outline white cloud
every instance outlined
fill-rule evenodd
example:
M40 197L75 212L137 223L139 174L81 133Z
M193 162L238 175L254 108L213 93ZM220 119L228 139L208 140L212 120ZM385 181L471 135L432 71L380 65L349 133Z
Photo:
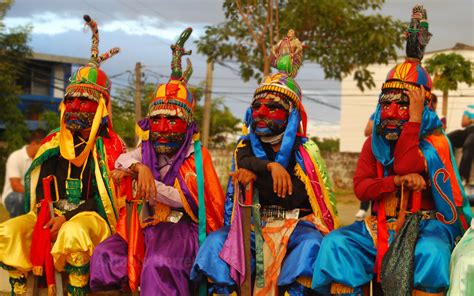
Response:
M4 21L7 27L11 27L27 25L33 25L33 34L38 34L55 35L64 33L70 31L77 31L82 28L82 24L80 19L71 17L67 15L58 15L51 12L47 12L40 14L36 14L30 17L6 17Z
M307 133L308 137L331 138L340 138L340 125L338 124L331 123L312 120L308 120L307 127Z
M140 16L136 19L126 19L118 21L110 21L102 23L99 22L99 30L102 32L114 32L121 31L127 35L144 36L152 36L172 41L176 40L179 35L188 25L178 22L165 23L157 17ZM84 29L84 21L80 18L65 14L60 15L50 12L46 12L41 14L35 14L30 17L6 17L4 20L7 27L11 27L27 25L32 25L33 29L33 34L37 34L56 35L66 33L70 31L78 31ZM204 32L201 23L198 28L194 30L194 39Z

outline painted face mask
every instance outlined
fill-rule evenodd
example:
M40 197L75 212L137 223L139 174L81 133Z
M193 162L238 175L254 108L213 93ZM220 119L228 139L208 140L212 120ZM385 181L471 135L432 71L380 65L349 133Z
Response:
M252 106L252 128L257 136L262 137L269 137L281 134L285 131L288 121L289 112L290 106L286 98L282 98L280 94L265 93L254 99Z
M384 136L388 140L396 140L398 139L404 124L408 121L409 117L409 100L407 95L403 93L403 90L388 90L382 94L379 100L379 104L381 105L381 110L380 123L377 127L377 133Z
M68 130L73 131L85 130L91 128L92 124L98 105L98 103L85 98L77 97L72 98L66 98L64 103L65 103L64 121Z
M186 121L176 116L168 116L158 115L150 118L150 138L153 144L156 153L161 154L172 155L177 152L177 151L184 142L186 137L186 132L187 126Z

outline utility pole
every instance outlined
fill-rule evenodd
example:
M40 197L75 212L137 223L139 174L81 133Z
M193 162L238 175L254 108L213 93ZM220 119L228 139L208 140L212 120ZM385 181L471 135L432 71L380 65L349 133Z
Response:
M137 122L142 119L140 118L142 117L141 110L141 90L142 82L141 78L142 72L141 73L142 66L140 62L137 62L135 68L135 94L134 98L135 108L135 122Z
M208 58L207 67L205 90L204 112L203 117L202 136L201 140L204 147L208 148L210 131L211 107L212 94L213 70L214 62Z

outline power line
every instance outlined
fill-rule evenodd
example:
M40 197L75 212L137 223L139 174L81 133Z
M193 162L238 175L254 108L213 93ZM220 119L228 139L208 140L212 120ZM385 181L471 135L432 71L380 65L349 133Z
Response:
M311 97L307 95L303 95L303 97L309 99L309 100L319 104L337 110L341 111L340 110L342 109L338 106L336 106L325 102L315 98Z

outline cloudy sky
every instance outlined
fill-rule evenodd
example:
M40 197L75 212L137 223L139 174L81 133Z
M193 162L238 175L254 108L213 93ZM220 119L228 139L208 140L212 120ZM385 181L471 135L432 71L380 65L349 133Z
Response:
M225 20L220 0L76 0L16 0L4 21L9 27L30 24L33 28L30 44L36 52L88 58L90 54L90 33L84 30L82 15L88 14L98 21L101 39L100 46L101 53L116 45L122 49L121 53L105 63L102 67L110 76L133 70L136 62L140 61L145 67L146 81L156 83L161 75L169 76L170 54L169 45L174 42L184 28L190 26L194 28L192 38L197 39L203 34L205 26L217 24ZM428 47L428 51L449 48L458 42L474 45L474 0L426 0L420 1L388 0L380 13L408 21L411 8L416 3L423 4L427 9L430 22L430 30L434 35ZM244 84L232 69L216 66L214 80L214 91L217 96L222 96L237 116L242 117L257 83L253 81ZM340 106L340 86L338 82L324 79L324 74L317 64L306 63L300 71L297 78L305 94L333 105ZM310 119L322 128L314 131L324 133L337 131L340 114L338 110L306 100L305 105ZM196 54L194 43L188 41L187 47L195 51L191 57L194 69L190 83L196 85L204 81L206 68L206 57ZM113 87L122 87L128 84L130 74L126 73L113 79ZM238 68L237 64L228 61L230 68Z

